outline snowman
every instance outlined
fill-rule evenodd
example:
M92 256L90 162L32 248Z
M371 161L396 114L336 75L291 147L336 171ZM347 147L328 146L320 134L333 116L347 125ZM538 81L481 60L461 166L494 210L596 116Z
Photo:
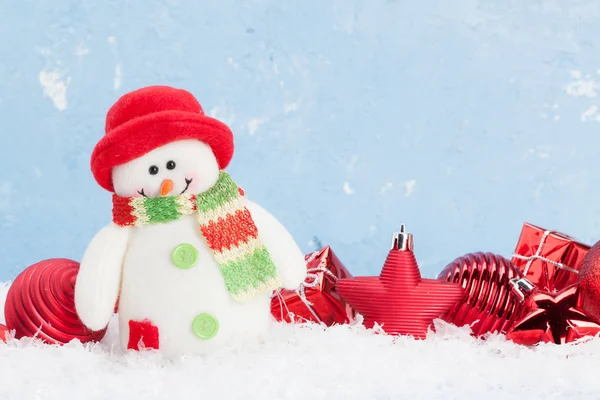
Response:
M304 279L306 272L303 254L287 230L267 211L247 199L244 192L224 170L233 156L233 134L226 125L205 115L199 103L190 92L165 86L153 86L137 90L122 96L107 114L106 133L96 146L91 157L91 170L99 185L113 194L113 222L97 233L88 246L82 259L75 287L75 306L81 321L92 330L103 329L111 318L118 298L120 342L125 349L156 349L167 356L176 356L187 353L206 353L237 341L259 342L274 322L270 312L270 295L277 288L297 288Z

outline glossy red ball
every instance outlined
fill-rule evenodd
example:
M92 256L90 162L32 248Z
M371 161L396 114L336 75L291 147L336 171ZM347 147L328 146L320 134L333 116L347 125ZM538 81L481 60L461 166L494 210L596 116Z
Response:
M107 330L92 331L83 324L77 315L74 302L74 288L79 267L79 263L68 259L56 258L42 261L26 268L16 279L9 289L4 309L7 327L11 330L15 330L15 338L30 337L36 337L50 344L65 344L76 338L82 342L97 341L101 340Z

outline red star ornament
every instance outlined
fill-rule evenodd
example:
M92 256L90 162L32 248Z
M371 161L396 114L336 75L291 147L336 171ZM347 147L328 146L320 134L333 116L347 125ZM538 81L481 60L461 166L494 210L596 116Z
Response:
M526 300L529 310L522 319L516 322L507 334L507 338L517 343L525 345L534 345L541 342L560 344L569 343L586 336L593 336L600 332L600 325L593 318L577 307L578 293L578 285L574 284L558 292L554 293L539 290L535 292Z
M428 330L432 324L433 320L444 314L457 303L465 298L466 292L460 285L444 281L422 278L413 251L413 244L412 235L405 231L405 226L401 225L401 231L393 236L393 245L384 264L380 276L370 277L357 277L339 280L336 285L336 290L355 310L363 316L363 324L368 328L373 328L375 323L379 324L386 333L396 335L408 335L421 339L425 338Z

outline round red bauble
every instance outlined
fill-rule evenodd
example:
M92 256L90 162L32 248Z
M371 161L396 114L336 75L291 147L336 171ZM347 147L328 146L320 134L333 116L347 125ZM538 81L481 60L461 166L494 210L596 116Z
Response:
M76 313L74 301L74 288L79 267L79 263L68 259L56 258L42 261L26 268L16 279L9 289L4 309L7 327L11 330L15 330L15 338L30 337L37 337L50 344L65 344L76 338L82 342L99 341L104 336L106 329L99 331L91 331L81 322Z
M590 316L599 321L600 321L600 241L593 245L585 256L582 262L579 273L579 293L577 306L584 311Z
M7 336L9 333L9 329L5 326L1 324L0 325L0 342L6 342Z
M512 294L511 279L523 277L520 270L504 257L491 253L476 252L459 257L444 268L438 276L438 279L460 284L467 291L468 295L465 300L454 306L442 319L458 326L470 325L473 335L479 336L489 332L496 332L505 333L522 314L523 305L516 296Z

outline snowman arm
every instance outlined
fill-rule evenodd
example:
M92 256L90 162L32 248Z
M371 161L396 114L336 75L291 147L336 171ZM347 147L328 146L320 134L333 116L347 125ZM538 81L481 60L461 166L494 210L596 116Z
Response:
M251 214L259 233L261 239L268 251L277 269L278 274L282 281L282 287L290 289L296 289L306 279L306 266L304 256L297 244L291 235L281 223L272 215L257 204L247 200L247 207Z
M103 329L108 323L113 315L120 288L122 269L124 258L127 248L131 228L120 227L111 223L98 232L89 244L84 254L76 280L74 297L77 314L86 327L93 330Z

